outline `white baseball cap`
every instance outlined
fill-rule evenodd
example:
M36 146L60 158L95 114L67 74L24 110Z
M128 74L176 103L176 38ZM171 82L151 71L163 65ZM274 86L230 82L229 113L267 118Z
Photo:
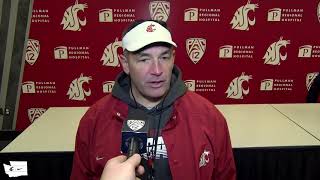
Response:
M164 27L158 23L154 21L146 21L138 25L125 34L125 35L122 40L122 46L124 51L125 49L130 52L134 52L150 44L157 42L164 42L172 45L176 47L177 47L176 43L172 41L172 38L170 32Z

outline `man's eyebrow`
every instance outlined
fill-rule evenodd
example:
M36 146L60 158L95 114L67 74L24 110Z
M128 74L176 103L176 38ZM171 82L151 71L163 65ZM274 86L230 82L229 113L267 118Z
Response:
M138 57L152 56L148 53L140 52L136 54ZM169 50L166 50L159 55L172 54L170 52L170 48Z

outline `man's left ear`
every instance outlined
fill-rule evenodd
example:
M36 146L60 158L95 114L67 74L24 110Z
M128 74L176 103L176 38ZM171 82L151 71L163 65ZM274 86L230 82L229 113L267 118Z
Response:
M122 68L125 73L129 75L128 60L126 56L122 55L119 56L119 57Z

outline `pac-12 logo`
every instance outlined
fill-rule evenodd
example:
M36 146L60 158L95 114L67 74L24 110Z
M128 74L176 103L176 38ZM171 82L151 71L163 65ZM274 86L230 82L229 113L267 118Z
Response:
M280 60L286 60L287 56L287 54L286 52L283 56L280 52L281 47L286 47L289 43L290 45L290 40L283 40L283 37L280 37L279 41L277 41L271 44L267 50L263 58L265 60L264 63L264 64L275 65L280 65Z
M257 7L258 9L258 4L252 4L251 5L250 0L248 0L247 4L238 8L236 12L234 14L233 18L230 23L231 25L232 23L232 29L240 30L244 30L248 31L249 29L249 25L252 26L255 24L255 18L254 18L251 20L248 15L249 12L252 11L254 12Z
M83 85L85 83L89 83L90 79L91 80L93 79L91 77L83 76L83 74L81 74L79 78L74 79L71 83L68 90L67 95L69 95L69 99L71 100L84 101L86 100L86 97L91 95L91 92L90 87L87 92L84 90Z
M306 86L308 91L309 91L312 84L314 80L317 76L319 73L317 72L313 72L315 73L308 73L306 76Z
M31 65L33 65L37 60L39 56L40 52L40 44L38 40L30 39L29 39L27 43L26 53L25 60Z
M114 42L109 44L104 50L102 57L101 56L102 65L107 66L115 67L119 67L120 65L119 63L120 55L118 55L118 48L122 47L122 41L118 41L118 38L116 38Z
M186 40L186 50L189 57L192 61L195 65L196 64L200 61L204 54L206 49L206 39L200 38L190 38Z
M63 30L77 31L81 31L81 26L85 26L86 24L86 19L85 17L82 21L78 16L78 11L80 11L84 12L84 9L88 7L87 4L80 4L79 5L78 0L76 0L74 5L68 7L64 13L64 15L61 23L63 26Z
M242 74L238 77L234 78L229 85L229 86L225 93L227 93L227 98L238 99L243 99L243 95L248 95L249 93L249 86L248 89L244 89L243 84L244 81L249 82L250 79L252 79L252 75L245 75L245 74L243 71Z
M41 116L46 110L47 109L41 108L29 108L28 111L28 117L31 123L35 122L33 121L35 120Z
M167 22L166 21L168 20L170 12L170 2L164 1L151 1L149 5L149 9L150 15L153 20L159 20Z

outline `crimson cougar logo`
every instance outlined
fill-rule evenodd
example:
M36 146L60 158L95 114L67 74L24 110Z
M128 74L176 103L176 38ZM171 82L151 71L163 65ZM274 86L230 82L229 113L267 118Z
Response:
M61 23L63 26L63 30L77 31L81 31L81 26L85 26L86 24L86 18L83 19L85 20L80 20L80 18L78 16L78 11L80 11L84 12L84 9L88 7L87 4L80 4L79 5L78 0L76 0L74 5L68 7L64 13L64 15Z
M267 50L263 58L265 60L264 63L264 64L275 65L280 65L280 60L286 60L287 56L287 54L286 52L283 56L280 52L281 47L286 47L289 43L290 45L290 40L283 40L283 37L280 37L279 41L272 43Z
M243 99L243 95L248 95L249 93L249 86L248 89L244 89L243 87L243 83L244 81L249 82L250 79L252 79L252 76L250 75L245 75L245 74L243 71L242 74L238 77L234 78L229 85L229 86L225 93L227 93L227 98L238 99Z
M37 60L39 56L40 52L40 44L38 40L30 39L29 39L27 43L26 53L25 60L31 65L33 65Z
M74 79L71 83L68 90L67 95L69 95L69 99L71 100L84 101L86 100L86 97L91 95L91 91L89 88L88 91L86 91L84 90L83 85L85 83L89 83L90 79L91 80L93 79L91 77L83 76L83 74L81 74L79 78Z
M118 55L118 48L122 47L122 41L118 41L118 37L117 39L116 37L115 42L109 44L104 50L102 57L101 56L102 65L107 66L115 67L119 67L120 65L119 63L120 55Z
M258 8L258 4L252 4L251 5L250 0L248 0L247 4L238 8L236 12L234 14L233 18L230 23L231 25L232 23L232 29L240 30L244 30L248 31L249 29L249 25L252 26L255 24L255 18L252 19L254 20L249 19L248 14L251 11L255 11L256 8Z
M170 12L170 2L164 1L151 1L149 5L149 9L150 15L153 20L158 20L165 21L165 23L168 19Z
M204 54L206 49L206 39L200 38L190 38L186 40L186 47L187 53L189 57L192 61L195 65L196 64L200 61Z

